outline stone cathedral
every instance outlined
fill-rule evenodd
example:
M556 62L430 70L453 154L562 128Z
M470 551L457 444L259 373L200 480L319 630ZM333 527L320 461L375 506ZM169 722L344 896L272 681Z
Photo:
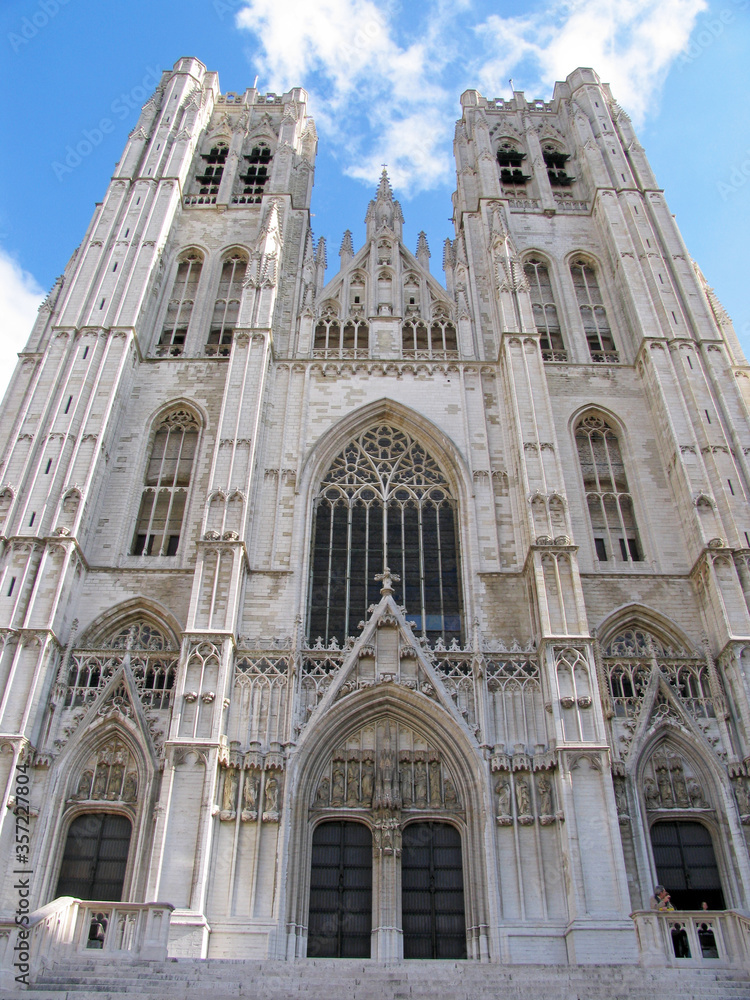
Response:
M80 246L44 303L4 400L0 470L0 764L2 771L0 941L11 947L19 862L29 867L31 911L87 913L82 948L120 953L158 934L175 959L449 959L512 965L742 965L750 955L750 372L729 319L688 252L627 116L591 69L577 69L544 101L490 99L465 91L455 132L454 239L446 239L439 279L423 232L413 252L402 240L403 213L384 171L367 211L363 246L344 233L336 270L309 226L317 138L305 91L221 93L217 74L184 57L163 78L141 115ZM648 908L656 883L666 885L676 909L664 916ZM25 809L30 837L19 855L18 818Z

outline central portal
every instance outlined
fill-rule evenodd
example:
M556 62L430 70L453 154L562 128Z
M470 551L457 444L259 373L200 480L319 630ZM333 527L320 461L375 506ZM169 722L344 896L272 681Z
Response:
M460 832L453 826L445 823L420 822L408 825L403 833L402 868L402 910L404 959L463 959L467 958L461 842Z

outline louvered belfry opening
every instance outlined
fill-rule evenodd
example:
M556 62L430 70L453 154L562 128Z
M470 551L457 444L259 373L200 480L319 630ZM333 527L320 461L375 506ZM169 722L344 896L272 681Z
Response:
M446 643L462 637L462 613L457 506L444 473L422 446L403 431L389 426L377 426L363 433L343 450L327 472L315 502L312 569L309 600L309 640L321 637L327 645L334 637L341 643L357 632L358 623L367 618L369 606L379 601L380 584L374 578L387 567L400 578L394 589L395 601L406 608L406 616L416 631L434 643L438 638Z
M307 958L371 958L372 898L372 835L368 827L361 823L342 821L323 822L316 827L313 836L308 933Z
M402 848L402 918L404 959L463 959L467 958L461 839L460 832L449 823L412 823L404 830Z
M703 824L689 821L658 821L651 827L651 837L658 882L667 888L676 909L700 910L703 902L707 902L709 910L721 910L726 907L710 831Z
M75 818L69 828L55 896L70 896L86 900L105 900L120 901L122 897L131 836L131 824L128 818L119 814L101 812L82 814Z

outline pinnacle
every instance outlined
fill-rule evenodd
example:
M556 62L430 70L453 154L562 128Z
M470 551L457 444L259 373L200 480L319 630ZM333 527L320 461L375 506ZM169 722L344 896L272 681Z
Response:
M339 255L350 254L348 255L353 255L352 233L348 228L343 235L342 241L340 246Z

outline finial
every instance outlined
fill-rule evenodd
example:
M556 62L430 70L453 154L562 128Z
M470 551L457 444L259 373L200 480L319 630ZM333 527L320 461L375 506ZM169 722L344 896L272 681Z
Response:
M389 567L385 566L383 573L376 574L374 578L377 581L382 581L382 585L380 593L384 596L391 596L393 593L393 588L392 584L396 582L400 582L400 576L396 574L391 574Z

